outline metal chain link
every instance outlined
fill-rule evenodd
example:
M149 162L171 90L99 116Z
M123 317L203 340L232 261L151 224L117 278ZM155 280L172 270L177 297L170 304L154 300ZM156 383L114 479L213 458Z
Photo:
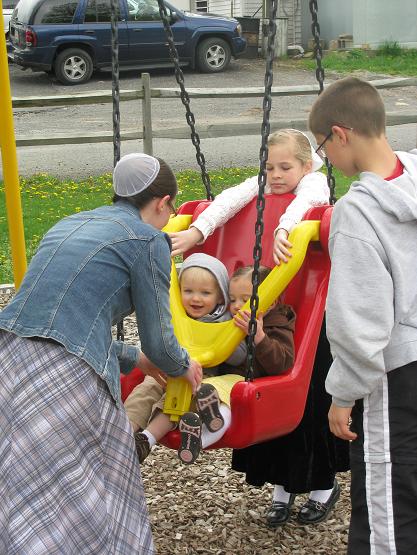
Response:
M314 57L316 61L316 76L319 86L319 95L324 91L324 79L325 78L324 69L322 65L323 54L320 42L320 26L318 22L318 5L317 0L309 0L309 6L312 19L312 23L311 27L314 40ZM332 205L336 203L335 190L335 179L333 175L333 168L327 157L325 157L325 162L327 170L327 180L330 191L329 203Z
M169 20L168 14L163 0L158 0L159 11L164 27L168 43L171 60L174 64L176 80L180 88L180 98L186 110L186 119L191 131L191 139L196 151L196 159L201 171L201 175L204 186L206 190L206 195L208 200L214 200L214 195L211 190L210 179L205 166L205 158L200 147L200 139L198 134L195 129L195 118L193 113L190 108L190 98L185 88L183 72L180 67L178 52L174 42L174 38Z
M113 111L113 138L114 166L116 165L120 158L120 100L119 77L119 48L118 37L118 22L119 4L118 0L111 0L111 25L112 47L112 89ZM117 323L117 339L124 342L124 329L123 320Z
M113 140L114 162L114 167L120 158L120 107L119 70L119 53L118 28L119 0L111 0L111 23L112 45L112 89L113 111Z
M253 252L254 268L252 275L252 283L253 287L250 302L251 315L248 330L247 344L248 348L248 353L246 367L246 381L253 381L254 375L254 367L253 367L255 351L254 339L257 329L256 313L258 309L259 305L258 289L259 285L259 268L262 255L262 247L261 242L264 228L263 219L263 214L265 206L265 199L264 194L266 183L266 164L268 156L268 147L267 143L270 131L270 115L272 103L271 91L273 80L273 71L274 49L276 30L276 17L278 6L278 0L271 0L269 15L267 57L265 75L265 89L263 103L263 118L261 132L260 165L258 176L258 193L256 205L257 213L257 219L255 225L255 244Z

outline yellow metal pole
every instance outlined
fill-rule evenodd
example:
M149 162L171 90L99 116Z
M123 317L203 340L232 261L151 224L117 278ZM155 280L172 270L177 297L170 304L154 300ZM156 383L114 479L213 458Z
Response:
M0 11L0 142L5 190L8 224L13 266L14 281L16 290L20 285L27 268L24 233L17 160L11 94L5 35L3 31L4 27L4 20L2 11Z

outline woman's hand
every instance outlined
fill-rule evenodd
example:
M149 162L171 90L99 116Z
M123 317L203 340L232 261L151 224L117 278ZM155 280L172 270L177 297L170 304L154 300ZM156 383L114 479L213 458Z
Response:
M240 310L234 317L234 321L235 325L244 331L247 336L249 332L250 312L246 310L242 311ZM263 314L259 313L256 320L257 322L257 328L254 340L255 345L257 345L264 339L265 335L263 328Z
M281 261L288 262L288 258L292 256L288 249L292 248L292 244L287 240L288 236L288 232L284 229L278 229L278 230L275 236L273 247L273 258L276 265L280 265Z
M142 351L139 356L138 362L138 366L143 372L143 373L152 377L165 389L166 387L166 380L167 378L166 374L162 371L149 360Z
M179 255L190 249L200 242L204 240L203 234L196 227L191 227L187 230L169 234L172 244L172 251L171 255L174 256Z
M200 384L202 380L202 376L203 374L201 365L195 360L190 360L190 365L186 372L182 377L186 379L191 385L193 393L195 393Z

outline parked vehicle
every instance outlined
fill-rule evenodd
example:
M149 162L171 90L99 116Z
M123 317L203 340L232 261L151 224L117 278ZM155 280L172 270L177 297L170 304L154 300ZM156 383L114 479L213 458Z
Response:
M2 7L4 23L4 29L6 40L8 39L9 29L9 23L14 9L15 9L17 2L17 0L2 0Z
M111 68L111 13L110 0L20 0L12 16L10 27L10 37L12 48L10 56L13 61L24 68L54 72L59 81L68 86L87 82L95 69ZM189 65L204 72L221 72L228 66L232 56L238 57L246 48L246 40L242 37L240 24L235 19L217 16L195 14L181 11L170 4L166 4L181 65ZM160 16L157 0L119 0L118 31L120 69L172 67L166 36Z

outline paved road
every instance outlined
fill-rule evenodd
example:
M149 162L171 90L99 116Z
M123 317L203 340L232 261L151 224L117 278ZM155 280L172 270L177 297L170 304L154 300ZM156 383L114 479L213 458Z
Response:
M99 174L111 170L113 157L111 143L34 147L22 147L18 149L19 170L22 175L44 172L65 176L79 177ZM110 103L92 106L39 108L14 110L16 137L36 136L41 131L43 135L56 132L111 131L112 111ZM67 94L71 92L102 90L111 90L111 74L102 72L95 74L89 84L73 87L64 87L53 78L43 73L24 72L11 64L10 71L12 94L17 97ZM262 122L262 99L249 99L192 99L192 108L195 113L197 123L210 123ZM202 147L209 169L227 166L257 165L260 142L260 136L245 136L233 138L202 139ZM226 72L215 75L201 74L185 70L186 87L219 87L259 86L264 82L264 65L262 60L248 60L242 59L232 63ZM160 139L154 143L154 154L163 157L176 169L196 167L195 154L191 141ZM153 127L157 128L185 125L184 110L180 100L153 100ZM310 96L276 98L273 102L272 118L306 117L314 97ZM383 90L383 95L388 111L415 110L417 87ZM316 83L313 72L276 66L274 74L274 85L299 85ZM140 100L121 103L121 130L142 129ZM389 128L388 135L395 148L408 149L416 146L416 125ZM151 87L176 87L173 71L159 70L151 73ZM138 72L126 72L121 74L120 89L134 89L138 87ZM122 145L122 154L142 149L141 141L125 141Z

